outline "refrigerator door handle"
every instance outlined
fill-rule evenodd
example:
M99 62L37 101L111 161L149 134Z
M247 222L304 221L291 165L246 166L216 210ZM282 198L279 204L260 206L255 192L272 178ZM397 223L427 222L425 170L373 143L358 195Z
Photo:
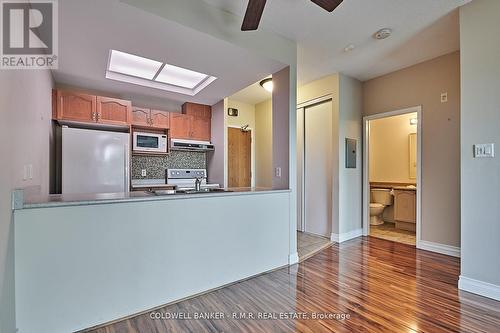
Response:
M124 181L124 192L129 192L130 188L129 177L130 177L129 164L129 148L128 144L125 144L124 147L124 170L125 174Z

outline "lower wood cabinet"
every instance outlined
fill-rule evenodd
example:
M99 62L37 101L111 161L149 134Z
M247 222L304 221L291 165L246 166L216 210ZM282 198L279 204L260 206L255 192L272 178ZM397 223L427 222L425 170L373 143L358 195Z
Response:
M416 191L410 190L394 190L394 220L398 221L410 223L416 223Z

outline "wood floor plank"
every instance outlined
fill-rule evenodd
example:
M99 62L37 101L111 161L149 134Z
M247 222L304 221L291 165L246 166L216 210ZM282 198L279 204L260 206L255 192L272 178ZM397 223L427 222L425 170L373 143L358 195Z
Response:
M335 244L297 265L275 271L190 299L156 310L159 313L183 313L193 316L197 313L209 313L222 312L227 316L223 319L151 319L150 312L87 332L103 333L226 332L445 332L500 332L500 302L459 291L457 287L460 265L459 259L416 249L412 246L370 237L363 237L341 244ZM350 317L341 320L328 318L311 319L312 315L346 314ZM279 318L279 315L305 313L308 317L293 317ZM246 317L233 317L233 314L253 315L254 319Z

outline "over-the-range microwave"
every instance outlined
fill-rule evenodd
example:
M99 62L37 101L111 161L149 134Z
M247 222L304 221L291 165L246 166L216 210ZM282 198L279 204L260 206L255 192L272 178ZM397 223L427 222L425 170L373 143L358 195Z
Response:
M143 132L133 132L133 151L138 152L146 152L163 153L167 153L167 149L168 145L167 135L163 134L159 134Z

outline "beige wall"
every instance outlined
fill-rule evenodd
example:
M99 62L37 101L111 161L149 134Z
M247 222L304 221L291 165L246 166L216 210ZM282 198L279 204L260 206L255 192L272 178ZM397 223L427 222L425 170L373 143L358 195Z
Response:
M461 212L462 232L461 277L458 287L478 293L478 288L472 288L463 277L491 284L484 287L482 294L491 298L496 290L496 298L500 300L500 266L499 262L500 248L500 155L500 26L499 22L500 0L476 0L460 9L461 34L461 83L462 87L461 156ZM473 158L473 145L478 143L495 143L496 156L492 158Z
M410 119L418 117L416 112L407 114L374 120L370 121L370 125L369 178L370 182L412 183L416 183L416 178L410 178L410 160L409 135L417 132L417 125L410 125ZM416 159L416 152L414 158Z
M51 91L53 84L50 72L42 70L10 70L1 72L0 79L0 112L2 121L0 121L0 254L0 332L15 332L14 303L14 235L11 217L11 206L10 193L13 188L28 188L33 191L49 194L49 183L52 129L51 122ZM33 179L23 180L23 166L29 164L33 165Z
M422 216L421 235L423 240L458 247L460 246L460 55L458 51L420 64L394 72L384 76L370 80L364 83L363 101L364 115L369 115L422 105ZM440 103L440 95L443 91L448 93L448 103Z
M256 133L255 137L256 163L255 171L256 175L256 187L272 187L272 178L273 174L272 165L272 160L273 156L272 151L272 142L273 138L272 131L272 98L266 101L255 105L255 121Z

